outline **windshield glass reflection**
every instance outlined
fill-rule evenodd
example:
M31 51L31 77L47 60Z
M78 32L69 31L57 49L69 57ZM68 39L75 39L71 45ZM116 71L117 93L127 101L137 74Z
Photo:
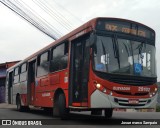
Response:
M110 38L112 37L97 36L97 40L96 44L94 48L94 69L98 71L112 73L125 74L143 76L154 77L156 76L155 63L155 47L151 45L141 42L131 40L123 39L117 38L119 39Z

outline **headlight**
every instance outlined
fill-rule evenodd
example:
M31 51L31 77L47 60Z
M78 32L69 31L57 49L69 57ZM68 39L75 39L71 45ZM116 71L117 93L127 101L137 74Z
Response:
M159 89L156 87L155 90L155 92Z
M96 88L100 91L104 93L107 93L108 90L99 83L95 82L94 84Z
M98 89L101 88L101 84L96 84L96 86Z
M96 83L95 85L97 89L103 92L104 93L108 92L106 91L108 90L101 85L102 84Z

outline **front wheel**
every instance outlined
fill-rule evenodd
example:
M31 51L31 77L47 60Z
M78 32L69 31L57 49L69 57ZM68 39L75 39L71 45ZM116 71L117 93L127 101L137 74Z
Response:
M94 109L96 110L91 110L91 115L100 115L98 116L102 115L102 110L98 110Z
M66 108L66 104L65 95L64 94L60 94L58 100L59 112L61 119L66 119L68 114L69 114L69 109Z
M107 118L111 118L113 114L113 109L112 108L109 108L105 109L105 117Z
M54 116L58 116L62 119L66 119L68 114L69 114L69 109L66 108L66 104L65 95L62 93L58 95L60 96L57 97L57 99L55 99L53 110L53 114Z

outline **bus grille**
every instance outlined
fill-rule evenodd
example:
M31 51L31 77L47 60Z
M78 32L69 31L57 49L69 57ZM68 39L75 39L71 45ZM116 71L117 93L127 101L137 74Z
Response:
M140 100L138 104L129 104L127 99L124 99L114 98L114 102L118 103L120 106L131 107L131 106L136 107L141 107L146 105L147 104L151 102L152 101L147 99L141 100Z

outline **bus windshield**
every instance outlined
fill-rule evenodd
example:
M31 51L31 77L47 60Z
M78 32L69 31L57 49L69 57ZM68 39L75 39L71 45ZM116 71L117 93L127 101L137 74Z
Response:
M93 49L94 59L94 66L93 64L94 70L103 72L121 74L132 75L141 76L152 77L156 77L155 60L155 47L144 42L140 42L132 40L124 39L120 38L114 39L116 38L101 36L97 36L97 40Z

